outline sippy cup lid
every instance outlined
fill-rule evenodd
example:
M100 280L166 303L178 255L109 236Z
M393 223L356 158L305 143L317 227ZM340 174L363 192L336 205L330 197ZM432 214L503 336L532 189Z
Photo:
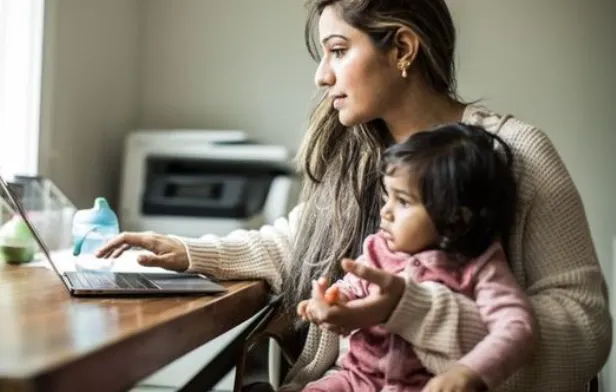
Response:
M97 197L92 208L78 211L73 218L74 223L85 224L95 226L118 226L118 219L114 211L109 206L107 200L103 197Z

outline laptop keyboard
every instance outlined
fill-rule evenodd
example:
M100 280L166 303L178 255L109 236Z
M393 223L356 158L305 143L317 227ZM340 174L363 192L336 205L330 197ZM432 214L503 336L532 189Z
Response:
M103 290L108 289L156 289L158 288L138 273L110 273L88 272L66 272L65 275L71 283L74 288Z

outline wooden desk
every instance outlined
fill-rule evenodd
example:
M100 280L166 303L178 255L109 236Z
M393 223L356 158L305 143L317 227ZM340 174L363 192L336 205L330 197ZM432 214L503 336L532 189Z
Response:
M44 267L11 266L0 264L0 392L63 391L126 391L141 379L186 353L236 326L259 311L266 303L266 285L262 282L242 282L224 283L231 290L226 294L202 297L171 297L120 299L91 299L71 298L54 272Z

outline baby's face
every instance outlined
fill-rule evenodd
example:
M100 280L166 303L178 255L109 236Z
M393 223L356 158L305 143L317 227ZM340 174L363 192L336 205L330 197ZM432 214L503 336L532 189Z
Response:
M419 252L435 244L438 238L438 234L431 219L419 197L418 191L411 186L412 182L406 170L398 169L391 175L385 176L383 181L385 190L384 204L381 210L381 230L387 239L388 246L393 251L398 251L411 254Z

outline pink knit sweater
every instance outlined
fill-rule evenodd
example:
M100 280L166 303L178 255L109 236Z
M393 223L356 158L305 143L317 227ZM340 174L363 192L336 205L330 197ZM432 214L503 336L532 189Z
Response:
M477 105L469 105L464 112L463 122L480 126L499 135L512 147L515 162L514 168L519 188L519 203L508 249L513 274L530 299L538 324L541 338L535 356L525 367L506 381L497 391L579 392L604 364L610 351L612 335L612 322L609 312L606 285L595 252L581 199L562 160L545 134L536 128L509 115L503 116ZM434 374L441 373L469 352L486 337L488 330L474 302L467 297L444 288L436 289L409 282L399 303L384 327L410 342L424 365ZM280 290L284 272L289 261L297 224L301 211L301 205L293 210L288 217L255 231L236 231L224 237L209 235L196 239L183 238L189 254L191 271L201 271L220 278L265 279L275 291ZM311 326L303 352L286 379L287 388L298 390L308 382L318 378L334 365L339 352L339 337Z

